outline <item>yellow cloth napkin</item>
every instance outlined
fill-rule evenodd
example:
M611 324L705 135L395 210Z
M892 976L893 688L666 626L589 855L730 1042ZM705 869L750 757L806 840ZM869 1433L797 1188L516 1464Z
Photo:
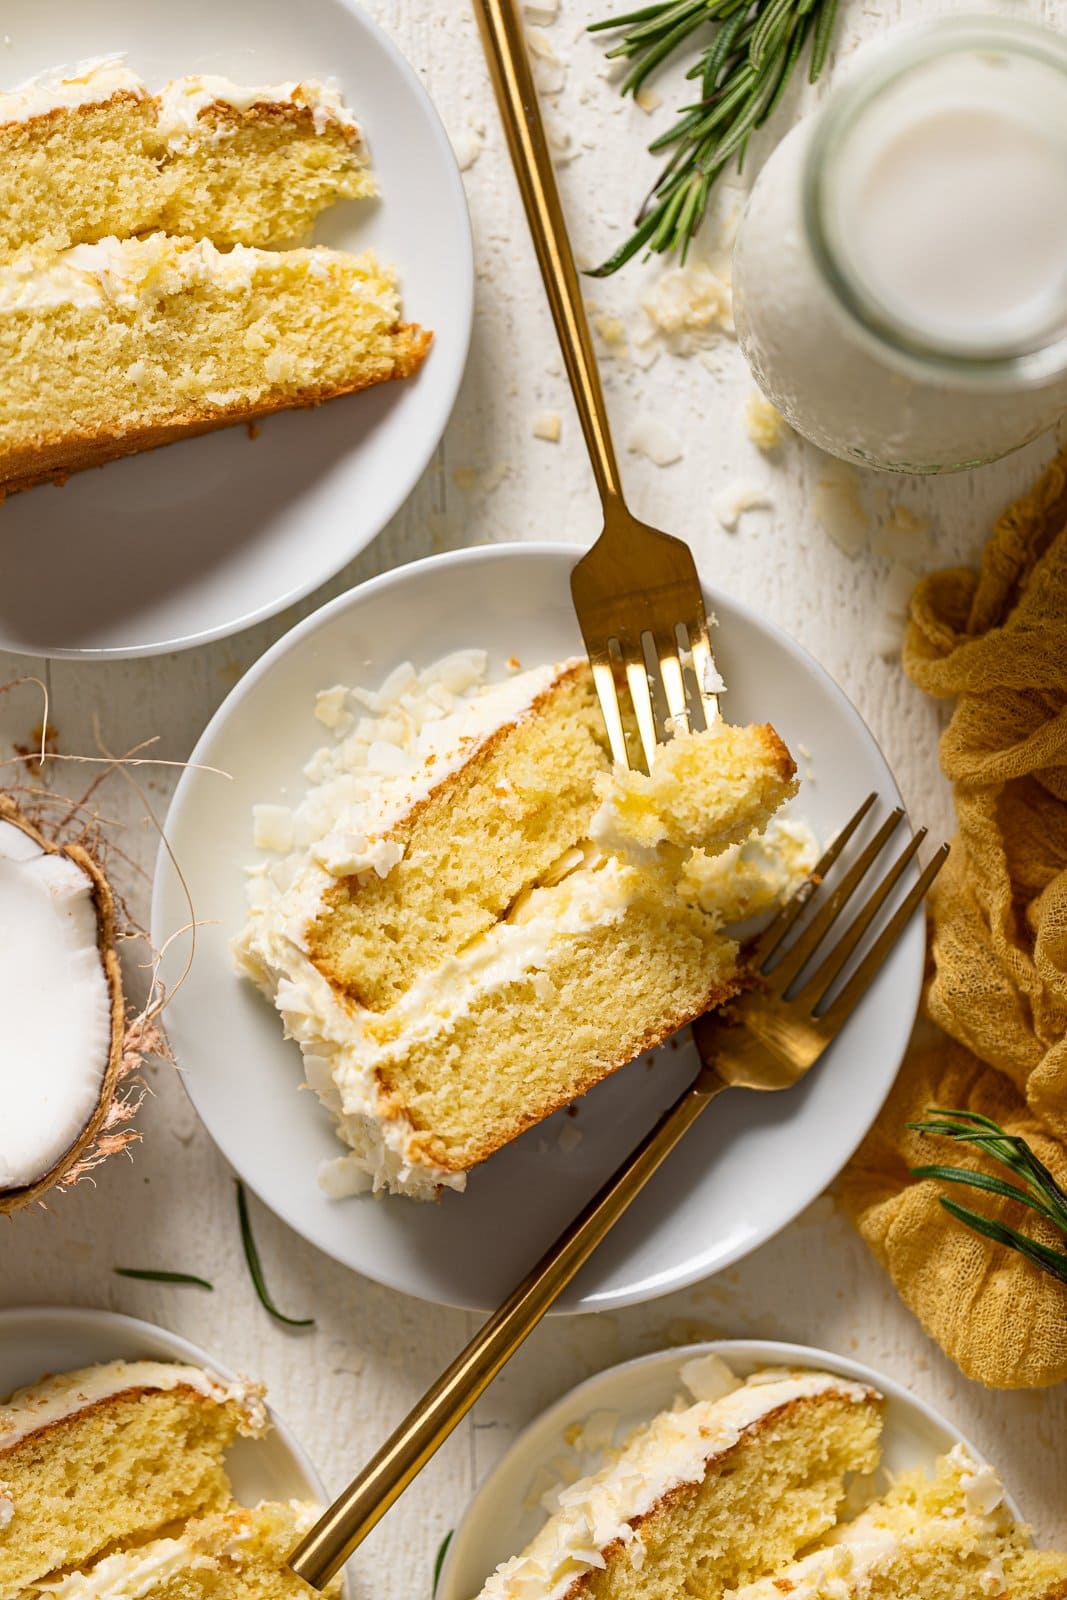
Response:
M941 765L953 785L958 828L951 855L930 896L930 943L925 1012L944 1034L910 1053L882 1115L845 1174L842 1192L858 1227L923 1325L968 1376L997 1387L1041 1386L1067 1378L1067 1287L954 1220L938 1203L943 1184L909 1179L908 1167L921 1164L980 1165L973 1150L910 1133L903 1125L933 1106L980 1111L1027 1138L1061 1183L1067 1184L1067 454L1054 462L1031 493L1000 517L977 573L965 568L936 572L920 582L913 596L903 658L908 677L928 694L956 701L941 743ZM1016 1204L955 1187L953 1197L1059 1244L1035 1216Z

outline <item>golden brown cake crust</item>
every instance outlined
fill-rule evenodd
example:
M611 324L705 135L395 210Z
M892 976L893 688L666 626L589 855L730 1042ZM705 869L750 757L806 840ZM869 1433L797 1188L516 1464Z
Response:
M115 898L104 873L89 853L77 844L58 845L48 839L24 817L10 798L0 793L0 819L10 823L25 833L47 853L64 855L85 872L92 884L98 924L98 946L111 999L111 1042L108 1065L101 1086L97 1107L82 1133L54 1166L31 1185L0 1192L0 1215L11 1212L37 1199L69 1173L93 1145L104 1126L121 1072L125 1034L125 1002L120 965L116 950Z
M393 370L383 379L355 380L347 383L292 390L277 388L253 403L191 409L166 423L131 428L121 434L82 432L38 441L31 445L0 450L0 498L46 483L63 484L71 474L132 454L139 453L284 410L310 408L346 394L415 374L423 363L434 335L415 324L400 324L395 331Z

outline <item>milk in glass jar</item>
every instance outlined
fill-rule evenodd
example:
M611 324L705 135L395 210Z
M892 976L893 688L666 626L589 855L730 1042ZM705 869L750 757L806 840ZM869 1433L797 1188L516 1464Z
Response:
M879 47L831 97L823 111L796 127L775 151L756 183L739 233L733 270L738 338L758 383L795 429L829 452L866 465L915 474L958 470L994 460L1048 429L1067 408L1067 40L1036 27L992 19L946 21Z

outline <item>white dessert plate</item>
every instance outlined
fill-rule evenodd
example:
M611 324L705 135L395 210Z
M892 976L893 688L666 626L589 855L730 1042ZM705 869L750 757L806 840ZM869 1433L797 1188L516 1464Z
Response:
M980 1461L980 1455L950 1421L898 1383L861 1364L823 1350L774 1341L738 1340L703 1343L656 1352L598 1373L563 1396L520 1434L476 1493L451 1541L434 1600L472 1600L497 1565L522 1551L547 1518L539 1498L550 1485L559 1482L561 1463L569 1456L580 1472L595 1470L596 1459L576 1458L565 1442L565 1431L597 1417L596 1434L606 1436L614 1429L613 1443L620 1443L629 1432L669 1406L680 1393L689 1398L679 1374L684 1362L711 1353L719 1355L741 1378L766 1365L823 1370L872 1386L887 1401L882 1439L882 1468L894 1473L928 1465L961 1442ZM1013 1516L1020 1517L1017 1506L1007 1497Z
M526 667L566 658L582 649L568 591L573 546L518 543L463 551L408 565L343 595L294 628L244 676L208 725L175 792L166 831L200 924L191 972L168 1006L165 1022L189 1094L222 1153L266 1203L309 1241L372 1279L435 1302L480 1309L495 1307L695 1072L696 1054L686 1034L656 1054L653 1071L640 1059L585 1096L574 1119L561 1112L475 1170L463 1195L448 1191L436 1205L396 1197L328 1199L318 1184L318 1167L341 1150L328 1115L303 1082L298 1046L284 1040L276 1012L233 967L229 942L243 925L253 803L298 798L303 764L324 739L313 715L315 693L338 682L375 686L404 658L423 666L458 648L486 647L492 676L502 677L512 655ZM799 1088L778 1096L728 1094L696 1126L564 1296L560 1309L601 1310L651 1298L717 1272L744 1256L792 1220L835 1176L872 1123L897 1071L914 1018L923 970L924 928L917 918L825 1060ZM709 591L708 604L720 620L712 641L728 688L727 715L735 722L771 720L813 773L796 804L819 836L827 840L872 789L883 797L877 815L900 800L891 774L863 720L821 668L785 635L732 600ZM164 976L173 986L189 956L190 903L165 850L157 865L151 926L156 948L167 946ZM198 767L222 768L228 780Z
M112 1360L156 1359L196 1365L229 1380L238 1374L189 1341L145 1321L103 1310L38 1306L0 1311L0 1395L5 1396L51 1372L61 1372ZM252 1506L261 1500L310 1499L326 1504L327 1496L323 1483L296 1438L278 1415L271 1409L271 1429L262 1439L237 1439L225 1462L239 1503Z
M463 374L472 319L474 265L463 184L446 133L414 70L354 0L141 0L8 0L3 8L0 83L4 88L57 65L121 51L152 88L182 74L210 72L250 84L335 75L362 125L380 185L380 201L341 203L321 216L314 238L353 251L371 246L398 266L406 317L436 331L434 345L418 377L331 402L319 409L267 417L255 442L241 426L77 474L60 491L44 485L0 505L0 649L73 658L135 656L182 648L227 635L276 612L326 581L375 537L411 492L442 435Z

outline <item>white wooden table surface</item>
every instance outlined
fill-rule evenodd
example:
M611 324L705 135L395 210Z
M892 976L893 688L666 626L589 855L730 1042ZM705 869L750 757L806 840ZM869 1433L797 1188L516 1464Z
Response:
M1056 447L1049 437L995 468L941 481L854 478L870 529L859 552L845 553L820 520L821 481L842 471L794 438L769 459L749 442L741 413L752 386L736 344L723 332L689 355L642 343L642 299L662 269L636 266L589 291L599 315L622 318L630 337L621 350L608 322L603 373L634 510L689 539L709 580L762 610L812 651L858 705L886 752L910 806L935 830L952 825L948 795L936 762L939 715L877 648L890 601L908 580L886 553L896 540L913 570L976 557L996 511L1031 481ZM277 1301L317 1320L313 1331L276 1326L257 1303L241 1256L230 1172L196 1119L172 1067L156 1066L139 1124L144 1142L48 1209L19 1214L0 1231L0 1304L83 1304L121 1310L166 1325L268 1383L272 1401L298 1430L332 1490L371 1452L476 1326L470 1314L434 1309L363 1280L315 1251L254 1202L256 1234ZM369 6L424 76L464 164L479 271L473 352L458 405L437 457L407 505L371 548L306 604L232 640L165 658L89 666L0 657L0 682L30 670L48 682L60 750L92 753L94 716L112 749L160 734L159 755L181 760L237 677L294 621L332 594L398 563L462 545L546 536L589 542L598 510L466 0L373 0ZM429 1598L433 1554L481 1479L518 1429L567 1388L601 1367L666 1344L713 1336L763 1336L817 1344L880 1367L947 1412L996 1463L1041 1537L1067 1545L1067 1391L991 1393L963 1379L921 1331L828 1194L777 1239L719 1278L637 1309L545 1323L354 1560L355 1595ZM579 258L591 263L613 245L652 163L642 149L662 117L620 101L582 27L607 9L606 0L565 0L539 40L559 60L543 62L553 129L565 155L559 171ZM119 779L105 790L105 812L121 821L132 862L114 875L145 922L156 835L139 798ZM843 0L836 62L918 5ZM1 756L30 743L41 713L39 692L29 685L0 700ZM716 520L713 498L742 479L765 486L770 502L729 532ZM111 1272L122 1263L177 1266L212 1279L215 1293L124 1281ZM680 457L665 467L625 448L656 418ZM534 437L533 419L543 411L562 417L558 444ZM156 768L146 787L162 814L174 774ZM804 86L793 95L775 131L823 93ZM929 525L919 536L892 535L901 506ZM80 788L86 768L52 769L53 785ZM1043 0L1046 19L1067 23L1066 0ZM727 236L733 196L707 250Z

